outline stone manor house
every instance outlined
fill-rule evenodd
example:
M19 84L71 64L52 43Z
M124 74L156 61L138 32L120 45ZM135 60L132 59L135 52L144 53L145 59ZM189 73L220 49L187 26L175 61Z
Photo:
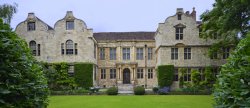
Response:
M191 69L198 69L202 76L205 66L212 66L215 75L216 73L217 75L218 67L225 63L225 59L229 56L229 48L222 48L223 54L214 54L212 58L208 56L208 49L216 39L207 39L207 40L199 38L199 30L201 23L200 21L196 21L196 12L194 8L191 13L187 12L184 12L182 8L177 8L176 12L173 16L169 16L163 23L159 23L158 29L154 32L107 32L93 33L93 29L88 28L84 21L73 16L72 11L68 11L65 17L57 21L53 27L50 26L37 17L34 13L29 13L25 21L18 24L15 30L20 37L26 40L33 54L37 60L51 63L62 62L66 62L70 63L69 73L74 73L74 62L88 62L94 64L93 71L93 84L100 87L123 86L135 86L139 85L147 88L151 88L157 86L157 66L162 65L174 65L175 69L174 81L172 88L178 88L178 69L183 67L188 68L188 72L184 76L184 81L191 81Z

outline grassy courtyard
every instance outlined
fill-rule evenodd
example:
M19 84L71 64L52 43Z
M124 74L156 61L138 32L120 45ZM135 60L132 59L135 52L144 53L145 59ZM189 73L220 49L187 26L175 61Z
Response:
M52 96L48 99L50 100L48 108L212 108L213 99L212 96L202 95L146 95L144 96Z

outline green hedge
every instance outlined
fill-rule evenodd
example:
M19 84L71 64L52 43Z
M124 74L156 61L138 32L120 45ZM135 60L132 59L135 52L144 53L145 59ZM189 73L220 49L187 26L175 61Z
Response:
M110 89L109 87L107 91L106 91L108 95L117 95L118 93L118 88L116 87L111 87Z
M170 87L173 81L174 70L174 66L172 65L160 65L162 66L158 66L157 70L158 74L158 83L160 87L164 87L166 86Z
M74 66L74 70L75 76L74 74L75 80L78 86L83 87L87 89L90 89L88 88L93 86L93 64L89 63L76 63Z
M145 93L145 88L141 86L138 86L134 88L134 94L137 95L144 95Z

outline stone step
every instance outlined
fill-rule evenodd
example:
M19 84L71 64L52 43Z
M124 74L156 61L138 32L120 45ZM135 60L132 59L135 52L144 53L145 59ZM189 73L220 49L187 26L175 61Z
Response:
M121 94L133 94L134 93L133 90L133 85L131 84L120 84L122 85L118 85L118 93Z

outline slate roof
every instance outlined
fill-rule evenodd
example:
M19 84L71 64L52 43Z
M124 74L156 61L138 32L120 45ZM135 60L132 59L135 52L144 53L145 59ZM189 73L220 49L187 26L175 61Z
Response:
M93 34L94 38L98 41L113 40L154 40L155 32L102 32L98 33L95 33Z

